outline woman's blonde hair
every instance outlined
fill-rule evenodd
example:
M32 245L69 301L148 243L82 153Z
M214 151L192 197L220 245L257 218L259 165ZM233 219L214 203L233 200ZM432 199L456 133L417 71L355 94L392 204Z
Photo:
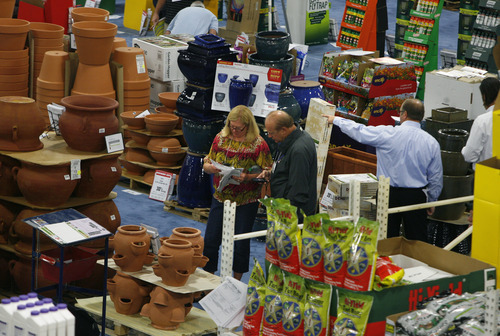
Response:
M250 109L243 105L238 105L231 110L228 115L226 121L225 125L221 132L221 135L226 137L232 134L229 126L231 121L235 121L239 120L247 127L246 140L248 142L253 142L259 135L259 129L254 117Z

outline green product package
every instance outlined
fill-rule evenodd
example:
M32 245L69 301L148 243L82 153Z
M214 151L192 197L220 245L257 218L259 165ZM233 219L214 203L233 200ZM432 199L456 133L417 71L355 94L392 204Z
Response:
M338 304L337 311L337 318L334 324L332 336L342 336L346 335L355 336L360 336L364 335L373 302L373 297L369 295L340 289L337 289Z
M258 261L254 257L254 266L251 273L247 289L247 295L244 320L243 325L243 335L248 336L257 336L262 334L262 324L264 309L264 302L266 291L266 282L264 273L262 268Z
M350 247L354 231L354 224L350 221L342 221L327 219L322 219L322 227L325 237L325 242L323 246L324 264L324 269L323 276L324 282L339 287L343 286L347 270L347 263L350 251Z
M304 309L304 302L306 290L305 281L303 277L288 272L284 272L284 282L282 295L283 305L283 318L282 320L283 334L294 336L303 336L304 332L304 323L303 319Z
M331 285L311 280L306 279L306 288L304 310L304 336L330 336L330 302L332 294L332 289Z
M323 281L323 269L324 265L323 260L323 247L325 240L324 234L322 228L322 220L326 220L329 219L328 214L324 213L304 217L304 224L302 232L301 257L300 270L299 275L305 278L317 281Z
M277 266L270 263L268 271L264 308L263 329L263 335L270 336L275 336L282 335L282 329L283 307L282 301L283 279L283 271Z

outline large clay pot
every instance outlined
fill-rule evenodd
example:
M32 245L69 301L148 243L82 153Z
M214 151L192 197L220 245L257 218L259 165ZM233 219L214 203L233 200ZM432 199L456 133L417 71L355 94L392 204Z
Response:
M96 222L100 225L105 228L110 232L115 232L121 224L121 217L118 209L116 205L113 200L104 201L95 203L83 206L76 209L83 214ZM92 248L98 248L100 249L105 247L105 239L96 239L81 245Z
M256 39L255 40L256 48L260 58L266 60L277 60L285 57L287 53L289 48L290 38L290 34L283 31L262 31L255 34Z
M16 1L14 0L0 0L0 18L12 18L15 5Z
M71 12L71 16L74 22L89 21L107 21L109 18L109 11L104 9L91 7L76 7L78 8L73 8Z
M147 232L146 228L138 225L126 225L118 227L115 235L109 239L110 247L116 251L112 257L117 266L119 266L122 271L129 272L133 272L140 271L144 265L149 264L153 261L154 255L149 252L151 236Z
M10 228L17 215L14 211L14 207L9 203L0 201L0 244L7 244L9 235Z
M44 146L39 139L39 137L45 129L45 123L39 112L37 104L33 99L27 97L9 96L4 97L0 97L0 150L17 151L32 151L40 149Z
M79 62L88 65L102 65L108 63L112 51L114 38L117 32L117 25L108 22L92 21L75 22L72 26L79 57Z
M193 300L193 294L181 294L172 292L158 286L153 289L150 295L151 296L150 303L144 305L141 311L140 315L147 317L151 320L151 325L155 328L163 330L172 330L177 329L180 323L184 322L187 314L190 310Z
M105 135L116 134L119 130L119 122L113 111L120 105L116 100L110 98L88 95L81 95L79 96L69 96L61 99L61 103L66 109L59 118L59 128L64 139L71 148L78 150L92 152L99 152L105 150L106 146L105 139Z
M25 44L27 35L29 28L30 22L25 20L9 18L0 18L0 41L3 41L0 44L0 51L9 51L20 50L24 49Z
M101 65L90 65L79 63L74 83L71 91L71 95L92 95L111 98L114 99L116 95L114 88L110 67L108 63Z
M110 294L110 297L114 304L116 312L126 315L132 315L140 312L142 306L149 301L149 295L152 289L152 286L136 278L121 272L117 272L113 278L107 280L107 288Z
M210 207L212 195L211 182L211 176L203 171L203 159L205 155L196 154L188 152L180 171L177 189L178 200L179 204L192 208L203 208Z
M172 234L170 235L170 239L182 239L191 242L194 249L195 253L203 254L204 244L204 239L201 235L201 230L195 228L189 227L177 227L172 230Z
M143 49L132 47L122 47L114 49L112 59L123 66L123 81L138 81L145 80L149 77L144 53ZM149 97L149 91L148 94Z
M111 192L118 182L121 176L121 167L118 161L118 155L113 155L95 159L85 160L81 161L81 178L74 192L74 196L79 197L97 199L108 197Z
M15 250L23 254L31 255L32 249L33 227L24 222L23 219L24 219L40 215L50 212L49 210L23 209L16 217L10 228L9 235L9 239L15 243L14 246ZM50 250L58 247L49 237L44 234L38 234L38 250L43 251Z
M5 196L20 196L21 194L17 183L12 174L12 168L21 165L19 161L12 158L4 155L0 155L0 195Z
M32 267L31 252L29 257L23 257L19 255L17 259L13 259L9 261L9 271L11 275L16 288L16 291L22 293L27 293L31 291L31 281ZM53 282L48 280L43 276L41 267L36 270L35 269L37 281L37 288L47 287L56 284ZM55 289L54 290L44 291L43 295L47 297L55 297L57 293Z
M14 167L12 171L21 192L28 202L34 205L48 207L55 207L64 204L69 198L73 192L79 180L70 180L70 163L63 164L59 165L45 166L26 162L22 162L21 167Z
M31 22L29 27L32 34L35 39L62 39L64 35L64 27L57 24L42 22Z
M319 82L315 81L303 80L305 81L294 81L289 84L293 90L293 94L299 104L301 108L302 112L301 116L304 120L307 116L310 100L313 98L320 98L324 100L325 98L323 93Z

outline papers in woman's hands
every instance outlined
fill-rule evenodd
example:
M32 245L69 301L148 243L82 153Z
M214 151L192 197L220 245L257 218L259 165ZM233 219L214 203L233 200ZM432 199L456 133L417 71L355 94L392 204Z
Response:
M234 184L238 185L241 183L231 178L234 176L240 176L243 170L243 168L239 168L229 167L211 160L211 162L214 166L216 168L220 170L219 174L222 176L219 185L217 189L217 191L221 192L228 184Z

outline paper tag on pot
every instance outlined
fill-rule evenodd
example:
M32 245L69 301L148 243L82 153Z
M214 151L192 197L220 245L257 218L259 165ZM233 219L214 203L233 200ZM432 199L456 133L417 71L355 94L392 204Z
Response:
M71 160L70 169L71 174L70 176L71 180L81 179L81 160L79 159L73 159Z
M136 55L136 59L137 73L139 74L146 73L146 68L144 55Z
M161 153L168 153L169 151L168 147L163 147L161 151L163 152Z
M137 118L142 118L146 116L147 115L151 114L149 110L145 110L136 116L134 117Z
M105 137L107 152L110 153L124 150L124 145L122 135L121 133L115 133L117 134L113 134L105 136Z

